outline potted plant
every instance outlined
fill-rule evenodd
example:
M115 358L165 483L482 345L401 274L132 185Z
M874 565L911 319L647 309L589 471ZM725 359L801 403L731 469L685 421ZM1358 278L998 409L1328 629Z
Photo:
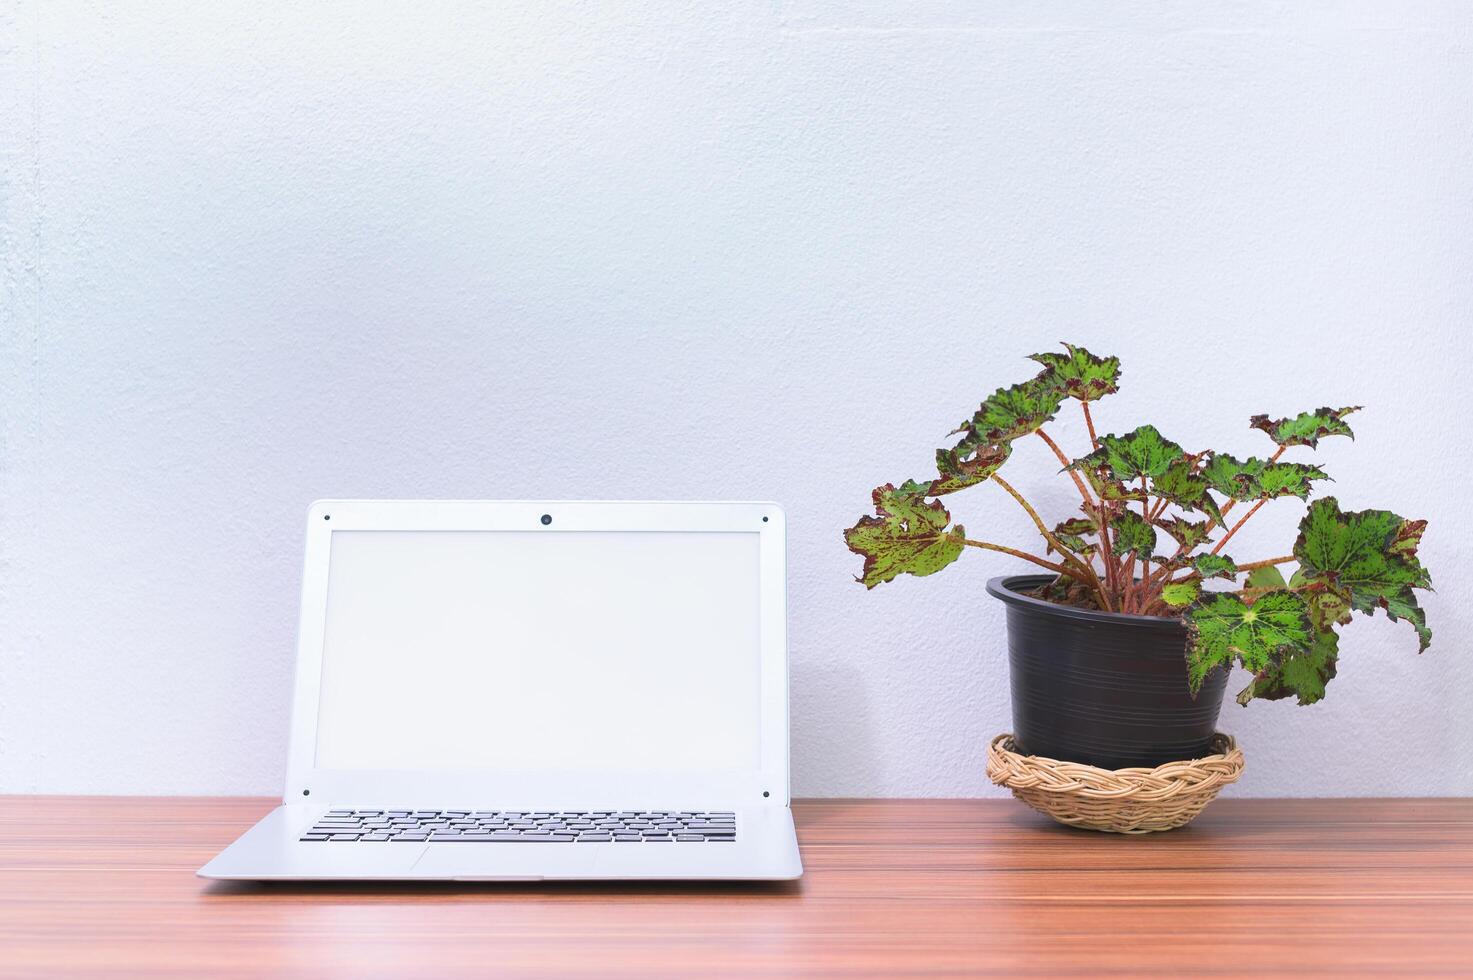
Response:
M1253 674L1238 702L1296 696L1301 706L1319 701L1336 672L1340 626L1378 609L1412 626L1424 651L1432 638L1415 592L1432 586L1416 552L1426 524L1383 510L1345 510L1333 496L1309 502L1296 540L1278 555L1238 562L1229 547L1242 527L1268 502L1288 497L1304 501L1327 475L1317 464L1283 458L1293 450L1313 450L1322 438L1353 435L1345 419L1358 408L1324 408L1278 419L1256 414L1249 422L1277 446L1266 459L1184 448L1147 424L1121 434L1097 434L1091 404L1118 389L1120 362L1065 343L1065 352L1032 355L1043 370L1029 381L996 391L955 431L959 441L937 451L935 477L881 485L873 491L874 510L843 533L848 547L865 559L859 581L870 589L904 574L924 577L944 569L970 548L1007 554L1047 573L993 578L987 592L1006 603L1015 743L1025 753L1112 769L1196 758L1208 753L1231 664L1241 665ZM1043 555L975 538L952 520L942 498L990 479L1024 510L1043 540ZM1037 437L1054 455L1080 498L1079 512L1051 525L999 471L1024 437ZM1090 439L1088 453L1071 457L1045 429L1068 401L1077 402ZM1280 566L1298 565L1287 579Z

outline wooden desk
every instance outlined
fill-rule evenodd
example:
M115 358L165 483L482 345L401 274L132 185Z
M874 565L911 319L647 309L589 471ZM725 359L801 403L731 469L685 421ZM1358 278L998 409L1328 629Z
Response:
M1058 828L1014 801L811 801L796 807L807 876L783 885L251 885L205 882L192 872L272 805L257 799L0 797L0 973L24 975L88 972L216 976L227 973L329 976L579 975L610 976L1032 974L1315 972L1473 972L1473 800L1218 801L1188 830L1133 839Z

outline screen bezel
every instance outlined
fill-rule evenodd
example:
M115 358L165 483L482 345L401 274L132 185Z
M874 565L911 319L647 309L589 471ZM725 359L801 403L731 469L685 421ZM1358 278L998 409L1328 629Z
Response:
M318 500L308 510L292 728L284 802L425 807L541 808L676 807L788 805L789 785L784 514L774 503L531 501L420 501ZM760 679L758 767L717 772L548 773L492 769L460 770L319 769L315 761L332 533L341 530L536 530L551 534L584 531L755 531L759 536Z

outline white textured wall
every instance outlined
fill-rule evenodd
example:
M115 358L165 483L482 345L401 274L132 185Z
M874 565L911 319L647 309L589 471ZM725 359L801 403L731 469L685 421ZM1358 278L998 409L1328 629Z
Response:
M878 481L924 475L945 435L990 389L1031 373L1022 356L1064 337L1125 359L1124 391L1099 408L1108 430L1150 421L1186 445L1262 452L1247 415L1362 402L1357 441L1328 442L1322 455L1346 507L1383 506L1432 520L1424 555L1441 590L1426 602L1437 640L1420 658L1405 624L1357 623L1326 703L1224 708L1251 759L1242 794L1464 794L1473 791L1473 660L1470 656L1468 371L1473 362L1473 47L1466 4L835 3L390 6L251 3L112 4L9 1L0 6L4 264L0 609L0 791L273 793L282 775L303 509L316 496L778 498L790 512L794 790L801 794L987 795L982 746L1009 723L1000 608L981 591L985 578L1019 567L1000 556L972 554L943 574L864 593L840 537ZM971 532L1026 543L1023 517L990 486L954 500ZM1036 444L1009 464L1017 484L1062 518L1072 493ZM1300 509L1290 501L1261 513L1234 552L1244 559L1284 550ZM1071 415L1056 435L1078 448L1082 429Z

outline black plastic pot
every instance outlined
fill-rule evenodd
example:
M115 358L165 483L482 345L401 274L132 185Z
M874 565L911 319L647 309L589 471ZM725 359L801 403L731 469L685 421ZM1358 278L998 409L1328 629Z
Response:
M1003 576L989 580L986 591L1006 604L1014 737L1025 753L1112 769L1154 765L1208 755L1229 673L1221 668L1208 676L1195 700L1189 692L1185 658L1187 631L1177 619L1118 614L1059 605L1022 593L1048 583L1054 576Z

